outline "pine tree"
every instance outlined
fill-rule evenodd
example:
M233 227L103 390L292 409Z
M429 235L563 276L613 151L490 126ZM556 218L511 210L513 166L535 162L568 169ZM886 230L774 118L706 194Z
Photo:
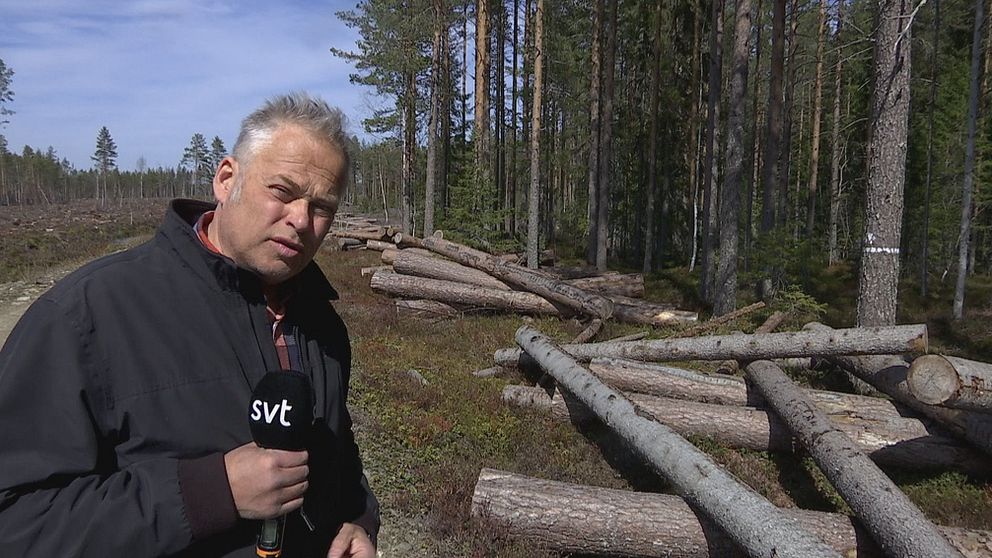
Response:
M0 61L0 127L10 122L5 117L14 113L14 112L6 107L6 104L13 101L14 93L10 88L14 71L6 66L2 58Z
M196 195L198 187L200 187L208 175L211 164L211 154L207 147L205 137L200 133L195 133L192 137L189 146L185 148L181 164L191 172L191 183L192 194Z
M211 148L209 156L209 163L210 171L215 171L224 157L228 155L225 145L219 136L215 136L211 143Z
M95 163L95 167L98 172L97 188L95 194L95 199L99 199L102 203L106 201L106 178L107 172L116 167L117 151L117 147L107 127L103 125L98 133L96 144L96 149L91 159ZM101 178L103 183L101 188Z

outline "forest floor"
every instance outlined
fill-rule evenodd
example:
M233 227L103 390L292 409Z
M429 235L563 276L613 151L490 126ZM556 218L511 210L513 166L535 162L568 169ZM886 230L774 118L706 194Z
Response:
M379 553L382 557L552 557L558 554L506 538L498 527L470 517L471 496L481 467L489 467L554 480L642 491L666 491L668 486L600 426L581 431L536 413L510 409L501 403L501 390L508 383L534 382L515 373L503 378L476 379L470 372L491 366L493 351L513 345L513 333L526 317L477 315L442 321L418 320L398 316L390 300L371 291L359 268L379 264L379 253L323 251L316 258L342 296L335 304L349 326L355 354L349 406L369 479L383 505L383 522ZM165 201L157 200L102 207L85 203L62 206L0 207L0 338L28 303L60 277L92 257L126 247L151 234L164 213ZM691 440L738 477L779 506L851 513L808 457L726 449L702 438ZM920 298L913 284L901 285L899 323L927 322L932 348L992 362L992 277L975 277L969 285L968 317L958 324L949 320L951 286L937 284L927 299ZM935 474L888 470L899 485L937 524L992 530L992 480L949 471ZM852 325L857 274L848 267L840 266L811 273L802 291L787 290L773 306L729 327L749 332L773 310L788 310L791 318L781 329L795 329L815 317L834 326ZM696 276L683 269L672 269L647 276L648 297L696 310ZM583 328L577 321L549 319L527 320L556 339L570 339ZM828 369L808 372L797 379L816 388L848 389L844 375ZM635 327L607 322L598 340L639 331ZM662 337L673 331L657 330L652 335ZM424 384L408 371L416 369Z

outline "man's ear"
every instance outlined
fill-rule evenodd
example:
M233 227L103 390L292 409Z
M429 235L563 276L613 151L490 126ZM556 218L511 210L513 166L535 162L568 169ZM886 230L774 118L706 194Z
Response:
M222 204L226 202L235 184L236 177L239 170L238 162L232 156L227 156L219 163L213 179L213 192L217 201Z

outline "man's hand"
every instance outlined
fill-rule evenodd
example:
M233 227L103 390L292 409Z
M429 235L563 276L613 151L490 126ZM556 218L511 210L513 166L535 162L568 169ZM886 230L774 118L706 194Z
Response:
M247 519L271 519L283 515L300 507L303 502L303 496L308 487L308 453L304 451L296 452L261 448L252 442L227 452L224 457L228 478L236 507L240 517Z
M375 558L375 547L364 529L355 524L349 523L344 523L335 537L328 551L327 558Z

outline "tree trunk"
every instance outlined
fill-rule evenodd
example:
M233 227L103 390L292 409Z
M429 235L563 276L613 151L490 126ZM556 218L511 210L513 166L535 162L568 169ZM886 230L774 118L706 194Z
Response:
M517 214L517 123L518 91L517 77L518 73L519 9L519 0L513 0L513 29L512 52L511 81L511 96L510 155L508 183L508 191L509 197L507 215L505 223L505 229L510 236L515 235Z
M440 120L443 108L441 104L441 91L443 84L441 77L442 34L447 33L443 0L432 0L434 16L434 30L432 56L431 87L431 100L430 119L428 127L427 163L425 187L424 225L423 233L425 237L433 233L434 227L435 195L439 163L438 158L438 150L440 146Z
M719 112L721 96L722 76L723 13L725 0L713 0L711 13L712 25L710 39L710 58L708 88L707 129L706 127L705 160L703 170L703 219L700 292L701 299L708 303L713 303L713 290L715 279L715 254L713 238L717 229L716 216L718 181L719 142L720 117Z
M586 262L594 265L596 261L597 241L597 234L599 169L601 122L601 110L600 85L602 70L601 66L602 48L601 33L603 24L604 0L595 0L593 23L591 53L590 84L590 137L588 163L587 241Z
M767 408L764 397L753 386L737 376L722 374L707 374L657 364L613 358L594 358L589 365L590 371L606 383L622 391L713 404ZM806 392L821 409L830 414L853 419L883 419L902 418L903 411L887 399L811 389Z
M950 356L932 355L924 355L915 359L909 369L907 381L910 393L923 403L988 413L992 413L992 364Z
M826 0L819 0L819 16L817 34L816 68L815 73L813 111L811 117L812 121L810 162L806 230L807 239L814 239L814 229L816 218L816 200L818 188L818 180L820 145L820 138L822 103L822 91L826 17L827 9Z
M766 361L756 361L746 367L747 378L757 386L767 400L812 457L819 467L887 554L895 556L918 557L962 557L940 533L936 528L896 485L867 457L853 440L825 414L775 365Z
M606 27L606 48L603 72L601 135L598 169L597 231L596 268L602 271L606 269L609 245L609 204L611 184L611 164L613 137L613 119L614 85L618 17L617 16L619 0L608 0L609 15Z
M984 0L975 0L975 13L971 61L971 71L966 143L960 231L959 240L958 268L953 305L953 319L962 320L966 278L968 273L969 248L971 241L972 195L974 191L976 127L978 118L979 86L981 69L982 35L984 20Z
M539 479L487 468L481 470L472 499L472 514L504 526L510 536L524 538L552 551L584 554L588 553L641 558L741 558L748 556L716 525L678 496L586 486ZM853 518L840 514L785 508L780 513L821 539L842 555L853 558L882 555L871 538ZM975 557L991 557L992 532L940 526L940 531L959 549Z
M488 0L476 0L475 82L473 135L475 164L475 189L476 203L474 209L483 212L490 200L484 199L490 187L490 168L489 159L490 155L489 136L489 71L490 67L488 22L489 18Z
M527 245L527 266L532 269L538 268L540 200L540 151L543 73L543 31L544 7L543 0L538 0L535 16L534 55L534 82L532 112L532 121L530 139L530 180Z
M909 104L910 99L911 31L909 13L912 7L910 0L882 0L876 32L873 76L875 80L869 121L870 133L867 154L867 188L864 218L865 224L859 279L857 322L860 327L895 324L900 260L899 253L903 207L903 192L906 164Z
M579 279L565 280L568 284L584 290L591 291L604 295L617 295L638 298L644 296L644 277L640 274L617 274L598 277L594 277Z
M604 319L609 318L612 313L613 303L602 296L594 295L560 281L533 272L525 268L507 262L480 251L438 238L427 238L422 240L426 247L459 263L484 271L497 278L530 291L581 313Z
M841 119L842 73L844 52L841 33L845 0L839 0L837 4L837 12L835 38L835 47L837 51L834 79L834 94L831 139L831 175L830 182L831 186L828 225L828 264L832 265L839 261L837 242L837 232L841 191L840 168L842 150L840 133Z
M751 179L748 183L745 216L744 263L744 270L749 272L754 226L753 206L755 195L755 189L759 183L760 171L760 133L759 103L760 79L753 79L754 85L751 104L752 110L752 124L750 130L750 165ZM760 71L761 65L763 17L762 0L758 0L757 5L754 29L755 35L755 68Z
M767 117L767 128L762 171L762 213L761 232L763 236L769 234L776 225L775 204L775 196L783 130L783 81L785 50L785 16L786 0L773 0L772 48L770 58L770 73Z
M415 234L415 227L413 193L414 169L413 168L416 150L416 74L412 71L408 71L405 76L405 87L403 107L404 121L403 129L402 196L403 218L403 232Z
M654 225L655 219L654 210L657 185L658 129L658 106L659 102L662 31L662 13L663 5L662 1L658 0L655 9L655 17L654 50L651 71L649 131L647 200L645 209L644 232L644 249L642 269L643 273L651 273L653 266L652 258L654 247Z
M714 360L732 359L748 361L778 358L818 356L881 354L925 352L927 342L926 325L899 325L884 327L840 329L825 331L806 330L802 331L761 334L745 334L648 340L620 343L609 342L571 345L564 345L562 349L580 361L587 362L595 357L615 357L646 361ZM505 366L515 366L519 352L504 349L497 352L496 363Z
M460 316L462 312L458 309L450 305L440 302L432 300L420 299L406 300L408 299L397 299L394 304L398 311L404 314L412 317L432 319L441 318L456 317Z
M909 365L903 358L889 355L855 357L851 356L827 356L826 360L853 374L902 404L938 422L952 432L988 454L992 455L992 415L929 405L921 402L912 395L908 385L908 375ZM809 323L803 329L828 333L837 331L821 324Z
M401 250L395 256L392 263L394 270L398 273L415 276L456 282L504 291L512 290L507 284L482 271L444 259L424 256L410 250Z
M699 187L699 123L702 100L701 71L701 46L702 8L699 0L693 0L693 38L691 58L692 70L690 83L692 99L690 108L689 125L689 140L687 160L689 179L689 187L688 194L692 208L690 223L691 233L691 247L689 261L689 271L694 269L697 247L697 202Z
M631 393L613 392L636 408L639 416L654 421L685 437L705 437L724 447L780 453L794 453L795 441L787 426L771 411L748 407L703 403ZM947 434L928 432L921 422L914 419L892 418L868 419L841 415L830 416L842 430L853 438L859 449L869 454L871 459L884 466L906 470L941 472L949 469L980 475L988 473L985 457ZM550 399L545 388L509 385L504 388L503 399L508 404L547 413L556 420L582 425L595 421L597 417L580 398L567 391L556 391Z
M536 330L523 326L516 332L516 341L550 374L562 385L578 397L613 430L629 443L695 507L704 513L729 535L732 540L754 556L790 555L807 557L839 555L821 541L788 521L777 508L750 488L740 483L716 464L705 454L670 429L641 415L634 406L619 394L605 386Z
M449 281L416 277L383 271L378 271L371 277L370 284L372 289L396 297L433 300L451 305L459 305L478 310L487 309L522 313L527 314L561 316L560 311L548 301L532 293L513 291L504 291Z
M749 41L751 33L751 9L750 0L737 0L735 14L736 18L732 73L730 87L729 109L725 177L721 196L720 259L717 272L714 297L714 315L727 315L736 308L737 291L737 264L740 212L740 192L743 181L745 108L748 74L749 52Z

